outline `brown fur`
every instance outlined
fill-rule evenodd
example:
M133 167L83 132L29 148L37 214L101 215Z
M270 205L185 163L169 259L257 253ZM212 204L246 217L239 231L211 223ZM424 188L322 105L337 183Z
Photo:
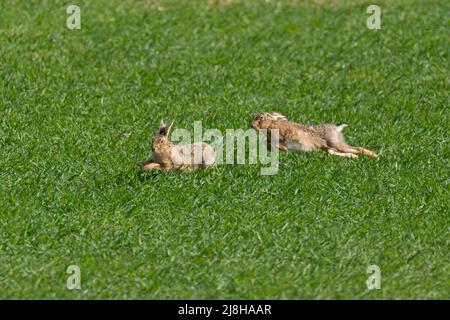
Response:
M213 148L208 144L201 142L197 142L192 144L178 145L172 144L168 137L174 121L172 121L165 125L162 119L160 123L159 135L152 138L152 158L138 163L143 171L148 171L156 169L165 171L174 170L191 170L212 165L215 160L215 153ZM198 154L198 159L194 158Z
M353 158L357 158L359 154L363 154L378 160L379 156L374 152L360 147L356 147L346 144L342 130L347 126L346 124L338 125L329 124L315 125L303 125L290 121L284 116L278 113L273 113L263 112L255 115L251 125L253 129L258 130L267 129L265 130L278 129L278 134L279 142L276 147L283 151L288 151L290 148L298 151L309 151L321 149L328 152L329 154ZM270 141L271 140L270 131L267 131L268 148L271 148Z

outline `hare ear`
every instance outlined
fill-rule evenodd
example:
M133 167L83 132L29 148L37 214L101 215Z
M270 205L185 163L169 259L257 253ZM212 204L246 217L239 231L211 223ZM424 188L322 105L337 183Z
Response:
M165 135L167 135L168 136L173 125L174 121L175 120L171 120L165 127Z
M277 112L272 112L271 115L277 120L287 121L288 120L287 117Z
M163 120L160 120L159 130L159 134L164 135L165 135L165 125Z

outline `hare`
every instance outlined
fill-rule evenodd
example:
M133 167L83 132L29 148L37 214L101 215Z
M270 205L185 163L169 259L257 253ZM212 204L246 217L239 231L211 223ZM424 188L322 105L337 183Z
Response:
M250 126L256 130L267 129L267 146L271 149L270 140L271 142L270 129L278 129L278 143L275 147L283 151L293 150L300 151L310 151L320 149L326 151L331 155L353 158L357 158L361 154L365 155L378 160L379 156L374 152L364 148L351 146L346 143L342 131L348 124L335 125L331 124L313 125L304 125L289 121L284 115L274 112L270 113L266 112L262 112L255 115Z
M214 149L209 145L202 142L198 142L190 144L173 145L169 139L169 134L174 121L170 121L166 126L162 119L160 122L159 134L151 139L152 151L152 157L150 160L142 161L139 165L143 171L149 171L155 169L166 171L173 170L192 170L213 165L216 157Z

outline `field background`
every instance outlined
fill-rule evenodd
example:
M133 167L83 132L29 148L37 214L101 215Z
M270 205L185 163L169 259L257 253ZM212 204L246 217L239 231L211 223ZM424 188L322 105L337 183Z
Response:
M81 8L81 30L66 29L66 1L0 1L0 298L227 298L362 299L450 298L449 241L449 22L450 2L441 0L381 1L264 1L216 2L208 4L204 1L75 1ZM274 176L260 176L261 165L222 166L194 173L140 173L134 164L150 155L148 138L155 133L160 119L176 118L175 127L191 129L194 120L202 120L204 128L245 128L256 111L277 111L300 123L349 123L345 132L349 143L375 150L382 157L379 162L363 157L354 160L328 156L325 152L282 154L279 172ZM377 31L366 29L366 7L374 2L382 7L382 29ZM366 268L373 263L381 267L381 290L366 290ZM66 290L66 267L77 264L81 269L81 290Z

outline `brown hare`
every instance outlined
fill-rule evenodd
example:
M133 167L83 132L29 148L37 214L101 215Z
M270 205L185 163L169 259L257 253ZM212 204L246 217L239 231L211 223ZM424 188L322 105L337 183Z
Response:
M353 158L357 158L361 154L365 155L378 160L379 156L374 152L364 148L351 146L346 143L342 131L347 126L346 124L336 125L331 124L313 125L303 125L290 121L284 116L275 112L262 112L255 115L250 126L256 130L268 130L267 133L268 148L271 148L270 142L271 140L269 129L278 129L278 145L275 146L283 151L293 150L300 151L309 151L321 149L327 152L331 155Z
M172 170L192 170L213 165L215 161L215 150L209 145L202 142L198 142L190 144L173 145L169 139L169 134L174 121L170 121L166 126L162 119L160 122L159 134L151 139L152 150L152 157L150 160L142 161L139 165L143 171L149 171L155 169L167 171Z

